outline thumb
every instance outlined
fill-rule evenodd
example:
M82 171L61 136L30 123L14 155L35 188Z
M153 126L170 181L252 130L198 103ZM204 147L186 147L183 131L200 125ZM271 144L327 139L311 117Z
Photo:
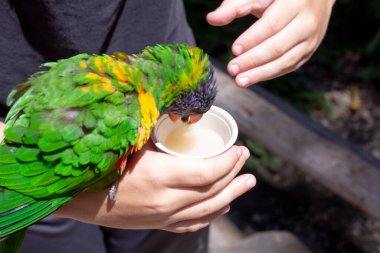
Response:
M269 6L274 0L224 0L220 6L214 11L209 13L206 18L210 25L219 26L226 25L230 23L235 19L241 17L251 14L257 17L261 17L262 14Z

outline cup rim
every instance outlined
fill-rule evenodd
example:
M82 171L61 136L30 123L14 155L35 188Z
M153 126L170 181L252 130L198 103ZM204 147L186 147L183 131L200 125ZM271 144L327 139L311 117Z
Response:
M226 144L221 148L215 151L205 155L191 155L179 153L169 149L166 147L156 138L157 128L160 124L160 123L168 118L167 114L162 115L157 121L156 125L152 131L151 138L154 144L158 150L177 157L186 158L196 159L205 158L209 158L221 154L230 148L236 142L238 135L238 127L236 122L234 118L225 110L219 107L213 105L207 113L215 113L219 116L222 116L228 124L230 126L231 136Z

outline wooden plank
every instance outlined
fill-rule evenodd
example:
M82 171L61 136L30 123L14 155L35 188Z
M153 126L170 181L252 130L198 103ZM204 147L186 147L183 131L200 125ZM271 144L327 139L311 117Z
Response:
M270 150L312 176L316 180L335 193L373 216L380 218L380 161L370 155L358 146L347 141L316 123L306 116L294 110L279 99L272 96L262 88L246 89L236 88L233 79L221 70L216 70L220 86L216 104L230 112L238 123L240 131L262 144Z

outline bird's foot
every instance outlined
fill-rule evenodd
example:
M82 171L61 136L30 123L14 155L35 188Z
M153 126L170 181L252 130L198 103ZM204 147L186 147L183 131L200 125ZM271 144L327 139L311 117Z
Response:
M118 186L118 179L117 181L113 183L108 193L108 197L111 203L115 203L116 199L116 197Z

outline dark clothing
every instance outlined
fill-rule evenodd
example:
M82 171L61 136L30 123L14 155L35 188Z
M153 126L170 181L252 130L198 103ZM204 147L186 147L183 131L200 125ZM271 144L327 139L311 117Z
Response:
M69 57L79 53L112 53L119 51L129 53L139 53L145 46L160 43L168 43L181 42L189 44L194 44L192 33L187 24L182 1L164 0L157 1L153 0L93 0L89 1L77 0L60 1L54 0L35 0L31 1L17 0L2 0L0 4L0 100L1 117L5 116L5 100L10 91L16 84L24 82L32 73L41 70L40 65L45 62Z
M49 216L39 223L30 227L20 253L203 253L207 252L208 242L208 228L192 233L181 233L177 234L158 230L125 230L101 227L94 225L81 223L73 220Z
M172 0L93 0L89 1L79 0L60 1L56 0L2 0L0 6L0 117L4 118L7 112L5 104L7 95L16 84L24 82L32 73L42 70L39 66L45 62L69 57L79 53L113 53L120 50L129 54L140 52L145 46L160 43L173 43L178 42L190 44L194 44L192 33L187 24L182 1ZM128 252L141 253L160 252L164 253L179 252L184 253L207 252L207 229L194 233L175 234L162 231L110 229L51 216L30 227L21 253L32 252L45 253L49 252L62 253L66 252L75 253L105 253Z

